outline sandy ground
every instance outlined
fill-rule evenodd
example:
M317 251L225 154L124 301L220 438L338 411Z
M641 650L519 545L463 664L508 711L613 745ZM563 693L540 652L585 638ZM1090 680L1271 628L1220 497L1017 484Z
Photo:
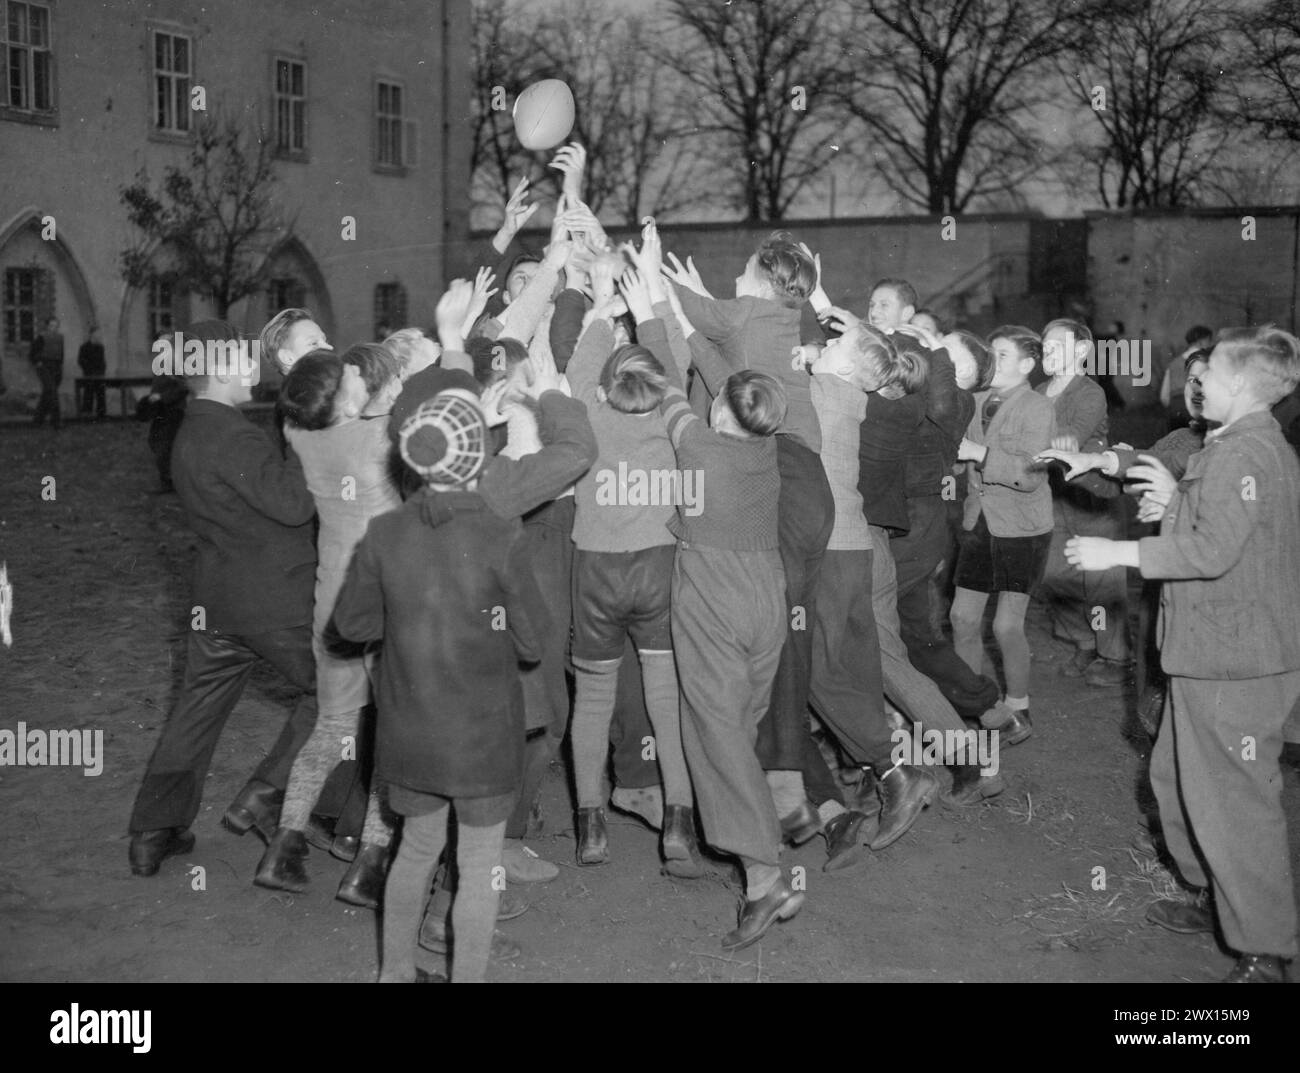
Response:
M219 827L220 814L272 740L284 715L283 688L270 672L258 672L217 749L190 857L170 859L155 879L133 878L128 871L126 823L134 794L179 678L188 610L189 534L176 497L152 494L155 479L141 424L67 426L60 434L11 425L0 430L0 550L15 588L14 647L0 650L0 728L103 729L103 774L53 767L0 767L0 979L11 981L367 981L377 972L377 916L333 900L346 865L314 850L309 863L314 889L299 897L265 891L250 883L263 846ZM655 834L634 819L613 814L611 863L596 869L576 868L566 777L557 765L544 791L545 832L530 844L563 869L554 884L518 889L531 911L501 927L524 948L521 959L489 970L497 981L1211 981L1224 975L1232 960L1208 937L1179 937L1142 923L1145 906L1169 880L1157 862L1134 850L1149 744L1128 714L1133 701L1120 690L1091 690L1056 673L1067 653L1047 634L1037 609L1032 618L1035 736L1003 754L1004 796L969 811L931 807L908 836L854 871L827 876L821 838L786 854L785 864L806 869L807 903L796 919L773 930L761 944L727 958L718 941L732 923L740 889L735 871L720 861L702 881L677 881L660 875ZM1300 865L1300 796L1294 759L1283 764L1293 866ZM1093 889L1097 868L1105 869L1105 890ZM53 476L55 499L41 496Z

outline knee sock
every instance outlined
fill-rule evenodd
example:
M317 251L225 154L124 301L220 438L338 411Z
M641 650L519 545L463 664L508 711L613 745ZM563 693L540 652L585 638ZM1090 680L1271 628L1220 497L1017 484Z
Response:
M839 802L829 798L817 807L818 813L823 823L826 824L838 816L845 813L847 810L845 806Z
M640 652L646 708L654 731L657 758L662 778L665 805L693 807L693 794L682 746L679 686L674 655L671 651Z
M452 910L452 926L453 940L451 974L451 982L483 982L489 960L499 901L499 892L494 888L492 870L500 861L505 825L504 821L490 827L471 827L460 823L457 830L459 883Z
M1003 670L1008 698L1024 699L1026 708L1028 703L1031 656L1024 628L1024 620L1029 596L1017 593L1004 593L1000 595L994 622L994 632L1003 657Z
M579 808L601 807L604 803L603 782L609 751L609 735L617 691L619 661L575 661L575 698L572 722L572 746Z
M806 793L803 781L803 774L801 770L770 770L765 773L778 818L784 818L796 811L806 799Z
M449 809L445 807L431 814L406 818L399 850L387 877L383 906L383 944L380 982L415 982L415 951L419 927L433 872L446 843Z
M778 866L757 862L749 858L741 858L744 867L746 879L746 899L750 901L758 900L765 896L781 879L781 872Z
M984 661L983 638L983 615L988 595L957 587L950 611L950 618L953 628L954 648L960 658L977 674L981 674Z
M343 757L343 737L357 735L361 711L355 711L333 715L318 714L316 724L293 763L281 813L280 826L299 831L305 830L312 810L329 775Z
M388 846L391 842L392 829L383 814L378 784L369 793L365 819L361 839L363 845L370 844L382 846Z

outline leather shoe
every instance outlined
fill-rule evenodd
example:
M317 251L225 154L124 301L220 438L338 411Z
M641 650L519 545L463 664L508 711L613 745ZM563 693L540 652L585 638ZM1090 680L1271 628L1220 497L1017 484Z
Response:
M1180 934L1212 933L1214 929L1214 917L1204 890L1194 900L1176 899L1161 899L1152 903L1148 908L1146 918L1149 922Z
M665 871L670 875L682 878L700 878L706 874L706 867L699 853L695 829L695 817L693 808L679 805L667 805L664 811L661 845L665 861Z
M864 813L850 810L836 816L825 825L823 832L826 839L828 855L822 869L827 872L842 871L862 863L867 855L863 830L869 819Z
M134 875L148 877L157 873L163 860L168 857L188 853L195 844L195 836L187 828L170 828L134 833L129 845L129 859L131 870Z
M501 863L505 870L506 881L510 883L549 883L558 877L560 870L558 866L544 859L520 840L507 838L503 844Z
M918 767L898 764L879 779L879 791L882 803L878 832L869 845L873 851L884 849L902 837L918 819L921 811L932 803L938 792L939 782L933 774Z
M1250 954L1241 956L1222 982L1229 983L1288 983L1287 961L1279 956Z
M224 814L222 824L233 833L242 836L252 828L268 846L278 826L280 812L284 797L284 791L257 780L250 780Z
M798 846L809 840L821 831L823 826L820 816L815 807L806 798L796 810L781 819L782 840L788 845Z
M1025 709L1019 710L1009 710L1009 717L1002 725L997 728L1000 736L999 741L1000 747L1007 747L1016 745L1026 740L1033 732L1029 711Z
M781 879L761 899L745 902L739 914L738 927L726 935L722 941L722 948L728 952L744 948L758 941L776 920L788 920L796 914L803 904L804 894L793 891L785 880Z
M450 930L445 922L430 915L426 915L418 937L418 945L427 951L444 956L448 954ZM489 958L492 962L514 961L523 951L519 945L495 928L492 935Z
M300 893L306 891L310 882L303 863L310 851L304 832L282 827L276 830L259 864L253 880L254 884L265 888Z
M336 895L337 899L349 904L368 909L378 909L382 899L390 857L390 846L371 844L363 844L354 861L341 882Z
M953 781L951 789L940 797L944 804L954 806L968 806L980 803L982 800L996 796L1005 790L1005 785L1000 775L982 775L980 765L977 763L973 764L950 765Z
M576 818L577 852L578 864L582 866L598 865L606 862L609 858L608 841L604 809L598 808L578 808Z

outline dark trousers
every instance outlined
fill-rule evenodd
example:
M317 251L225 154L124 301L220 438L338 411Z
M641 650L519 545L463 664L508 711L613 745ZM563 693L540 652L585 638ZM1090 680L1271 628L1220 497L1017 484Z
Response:
M335 836L360 837L363 830L373 772L374 740L376 711L373 705L368 705L362 712L356 744L356 759L340 760L329 775L312 810L313 814L335 820L334 831Z
M811 703L814 712L834 735L853 763L888 770L894 743L884 709L880 646L872 601L872 550L826 551L818 591L816 624L813 633Z
M42 361L35 364L41 388L41 393L34 417L35 425L43 425L48 415L54 428L61 427L61 412L58 391L62 378L62 368L60 363Z
M310 623L298 627L242 636L221 635L192 630L188 636L185 670L179 694L148 765L130 820L131 833L191 825L199 810L204 784L219 737L258 660L263 658L301 692L276 742L251 778L284 790L296 754L313 729L316 717L315 674Z
M80 404L80 413L85 416L92 414L92 407L95 417L102 418L106 416L106 388L104 382L90 382L82 385ZM101 374L86 374L88 375L103 375Z
M890 544L898 577L897 605L902 637L913 665L933 681L956 711L965 719L975 719L999 701L1000 693L996 682L973 671L957 654L950 640L935 624L931 578L942 562L953 553L945 502L939 495L908 498L910 528L907 534L891 538Z
M559 753L568 724L571 704L565 665L571 617L572 533L575 500L566 496L545 505L527 519L524 526L531 552L532 571L545 604L557 625L543 640L542 658L537 665L521 670L527 729L521 785L506 827L505 838L523 839L531 810L535 805L550 764Z
M185 409L174 408L164 410L154 417L149 428L148 441L150 449L153 454L162 487L170 489L172 485L170 465L173 444L185 415Z
M802 770L807 762L824 769L824 760L811 739L808 721L808 705L813 629L816 613L816 596L821 567L834 522L834 498L818 455L789 435L777 435L780 484L778 515L780 557L785 573L785 598L789 627L783 644L768 709L759 725L756 752L765 770Z

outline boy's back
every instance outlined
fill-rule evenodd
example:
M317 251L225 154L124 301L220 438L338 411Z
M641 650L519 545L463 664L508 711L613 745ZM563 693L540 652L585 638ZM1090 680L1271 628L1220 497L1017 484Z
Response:
M513 791L523 762L524 716L517 661L536 661L547 618L528 566L526 545L519 521L498 518L477 493L459 491L418 494L397 510L375 518L362 542L336 609L336 624L341 635L356 639L385 638L376 698L380 713L377 764L383 778L412 789L452 796L480 797Z
M198 542L193 591L194 604L204 607L207 631L230 634L257 634L311 622L316 556L312 522L316 508L296 456L284 458L268 436L233 407L198 397L191 401L172 450L172 478Z
M679 288L678 295L685 315L700 332L718 346L732 371L751 369L774 377L784 387L787 403L786 419L779 431L796 435L814 452L820 452L821 433L811 398L810 377L803 367L792 369L792 351L801 344L801 309L789 309L774 300L750 296L727 299L706 299L684 288Z

